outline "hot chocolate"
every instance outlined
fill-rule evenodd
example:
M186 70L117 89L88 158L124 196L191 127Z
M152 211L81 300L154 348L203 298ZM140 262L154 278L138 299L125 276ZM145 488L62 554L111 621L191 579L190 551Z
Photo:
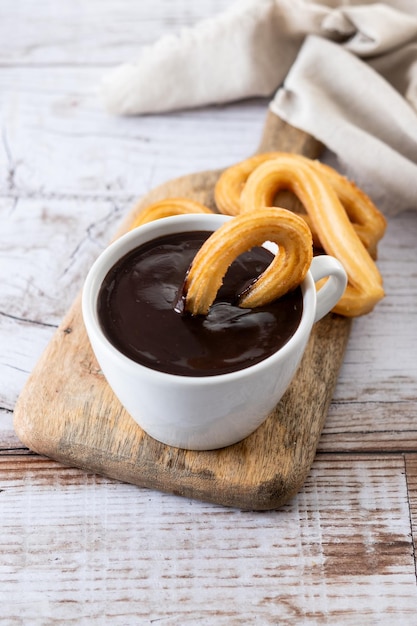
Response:
M126 255L115 264L104 279L98 298L98 314L101 326L108 339L119 351L140 364L160 371L183 376L209 376L231 372L250 366L264 359L281 348L295 332L301 319L303 305L301 289L297 289L266 306L252 309L244 309L236 305L238 295L270 264L272 254L264 248L256 248L242 255L231 265L216 299L207 316L193 316L176 310L186 272L196 252L209 235L206 230L162 236L140 246Z

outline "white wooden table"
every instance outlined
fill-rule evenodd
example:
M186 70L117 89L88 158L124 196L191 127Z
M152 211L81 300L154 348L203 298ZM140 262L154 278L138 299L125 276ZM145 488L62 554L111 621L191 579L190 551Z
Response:
M143 489L60 465L26 450L13 431L13 408L27 377L80 288L89 266L106 244L134 200L159 183L189 172L226 166L249 155L257 147L268 102L259 100L164 115L117 120L104 112L96 94L101 74L112 66L135 56L143 45L232 4L226 0L97 1L3 0L0 4L0 83L1 105L0 188L0 619L1 625L132 624L347 624L417 625L416 545L417 539L417 212L391 218L378 258L388 295L373 313L356 321L316 458L306 484L293 501L280 510L260 513L235 510Z

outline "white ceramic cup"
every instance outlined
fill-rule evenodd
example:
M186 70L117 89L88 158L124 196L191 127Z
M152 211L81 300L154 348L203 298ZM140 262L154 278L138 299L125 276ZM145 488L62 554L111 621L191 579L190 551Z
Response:
M92 267L85 282L82 298L83 317L93 350L107 381L126 410L146 433L165 444L182 448L198 450L215 449L236 443L252 433L262 423L277 404L289 385L298 367L308 341L313 324L330 311L344 292L347 280L343 267L335 258L325 255L314 258L310 269L302 284L303 310L301 321L295 333L285 345L274 354L256 364L238 371L214 376L196 377L174 375L154 370L135 362L117 350L108 340L101 329L97 312L97 300L99 291L106 274L121 257L146 242L164 235L193 231L213 231L231 217L207 214L172 217L158 220L134 229L114 242L101 254ZM325 276L330 278L317 293L314 283Z

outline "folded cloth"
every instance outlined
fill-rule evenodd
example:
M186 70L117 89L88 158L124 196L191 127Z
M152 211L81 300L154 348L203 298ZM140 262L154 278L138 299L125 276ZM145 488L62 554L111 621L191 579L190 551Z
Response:
M281 83L296 56L303 39L307 33L320 30L320 24L328 12L325 8L298 0L240 0L223 13L213 18L201 21L191 28L183 29L178 36L170 35L163 37L154 44L146 47L136 61L121 65L103 77L102 94L105 105L110 112L127 115L160 112L226 102L254 96L270 96Z
M417 51L417 2L413 0L392 0L388 3L364 0L240 0L223 13L183 31L177 36L168 36L145 48L137 60L114 69L102 79L102 95L104 103L110 112L123 115L152 113L232 101L255 96L271 96L278 89L270 106L275 113L291 124L313 135L334 152L348 172L373 198L386 214L417 207Z
M387 215L394 214L403 209L417 208L417 116L414 108L374 70L338 45L310 35L306 40L282 87L270 104L270 109L282 119L316 137L337 156L344 172L365 189L380 209Z

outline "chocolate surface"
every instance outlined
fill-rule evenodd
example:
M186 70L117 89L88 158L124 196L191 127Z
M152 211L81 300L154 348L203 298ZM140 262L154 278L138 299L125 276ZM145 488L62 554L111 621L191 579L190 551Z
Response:
M270 263L272 254L263 248L256 248L238 258L229 269L216 299L207 316L193 316L176 311L175 306L181 293L186 272L196 252L208 236L208 232L191 232L160 237L133 250L115 264L104 280L98 298L98 315L103 331L112 344L129 358L153 369L184 376L208 376L230 372L248 367L272 354L285 344L298 327L302 312L302 296L300 288L264 307L244 309L235 305L237 297Z

